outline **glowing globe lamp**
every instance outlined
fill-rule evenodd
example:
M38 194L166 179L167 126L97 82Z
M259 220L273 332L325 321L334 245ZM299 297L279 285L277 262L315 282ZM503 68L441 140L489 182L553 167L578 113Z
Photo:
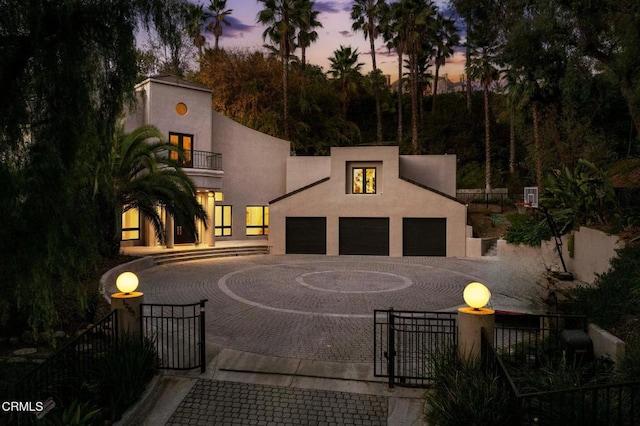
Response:
M116 282L116 286L120 292L127 294L134 292L137 288L139 283L138 277L134 273L130 272L124 272L117 277Z
M478 310L484 307L489 301L491 297L491 293L487 287L481 283L477 282L472 282L466 286L463 293L463 297L466 303L475 310Z

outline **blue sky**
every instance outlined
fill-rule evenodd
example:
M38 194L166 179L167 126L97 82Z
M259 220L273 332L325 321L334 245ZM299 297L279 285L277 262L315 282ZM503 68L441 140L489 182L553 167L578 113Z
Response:
M318 29L319 37L317 42L307 49L307 62L322 66L324 70L328 70L328 58L342 45L358 49L360 62L364 62L363 72L371 71L371 63L369 41L364 39L362 32L354 33L351 27L350 11L353 4L353 0L336 0L332 1L315 1L315 9L320 11L318 19L324 27ZM247 48L252 50L261 49L263 44L262 34L265 28L256 22L256 18L263 5L255 0L227 0L227 9L234 10L229 18L231 26L225 28L219 44L223 48ZM397 79L397 58L394 52L389 53L380 37L376 42L376 58L378 66L386 74L392 75L392 81ZM440 73L449 73L449 78L456 82L463 71L464 57L459 52ZM208 44L213 47L214 39L212 34L207 34ZM192 0L205 6L209 4L208 0ZM442 10L446 9L443 1L436 1Z

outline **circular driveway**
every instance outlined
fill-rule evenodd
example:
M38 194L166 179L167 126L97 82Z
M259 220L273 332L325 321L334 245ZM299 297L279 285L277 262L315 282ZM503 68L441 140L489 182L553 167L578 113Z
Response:
M207 298L206 321L207 341L228 348L267 355L341 362L371 362L373 352L373 312L377 309L415 310L422 311L453 310L462 303L462 289L471 281L484 281L492 290L494 307L501 303L512 304L530 296L532 286L528 275L517 276L512 269L496 260L441 258L397 258L357 256L337 257L302 255L264 256L204 260L158 266L138 273L146 303L193 303Z

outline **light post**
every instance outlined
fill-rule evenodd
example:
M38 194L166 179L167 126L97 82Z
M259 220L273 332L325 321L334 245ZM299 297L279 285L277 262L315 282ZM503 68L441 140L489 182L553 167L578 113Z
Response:
M140 313L140 306L143 302L143 293L136 291L139 283L138 277L132 272L124 272L116 278L116 287L120 291L111 295L111 311L117 311L117 330L119 337L125 333L140 334L141 330Z
M491 297L491 293L488 288L481 283L477 282L472 282L466 286L463 293L463 297L468 306L459 308L458 311L458 354L459 358L462 362L466 362L479 359L481 354L481 336L483 327L487 332L490 344L493 344L495 320L495 311L491 309L485 308Z

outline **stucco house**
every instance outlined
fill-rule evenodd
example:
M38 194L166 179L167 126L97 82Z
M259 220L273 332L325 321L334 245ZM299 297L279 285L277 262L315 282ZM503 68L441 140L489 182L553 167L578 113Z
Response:
M125 131L147 124L155 125L168 139L185 150L184 170L196 183L199 202L205 207L211 222L207 230L202 222L197 224L198 235L186 235L182 225L165 216L167 246L198 243L212 246L219 240L267 239L273 253L370 254L392 256L465 256L466 228L466 206L455 200L456 180L456 159L454 155L434 156L401 156L397 146L367 146L332 148L330 157L299 157L290 155L290 142L254 131L212 110L210 89L169 76L147 78L135 87L137 102L127 113ZM123 245L158 245L152 229L134 210L123 216Z

